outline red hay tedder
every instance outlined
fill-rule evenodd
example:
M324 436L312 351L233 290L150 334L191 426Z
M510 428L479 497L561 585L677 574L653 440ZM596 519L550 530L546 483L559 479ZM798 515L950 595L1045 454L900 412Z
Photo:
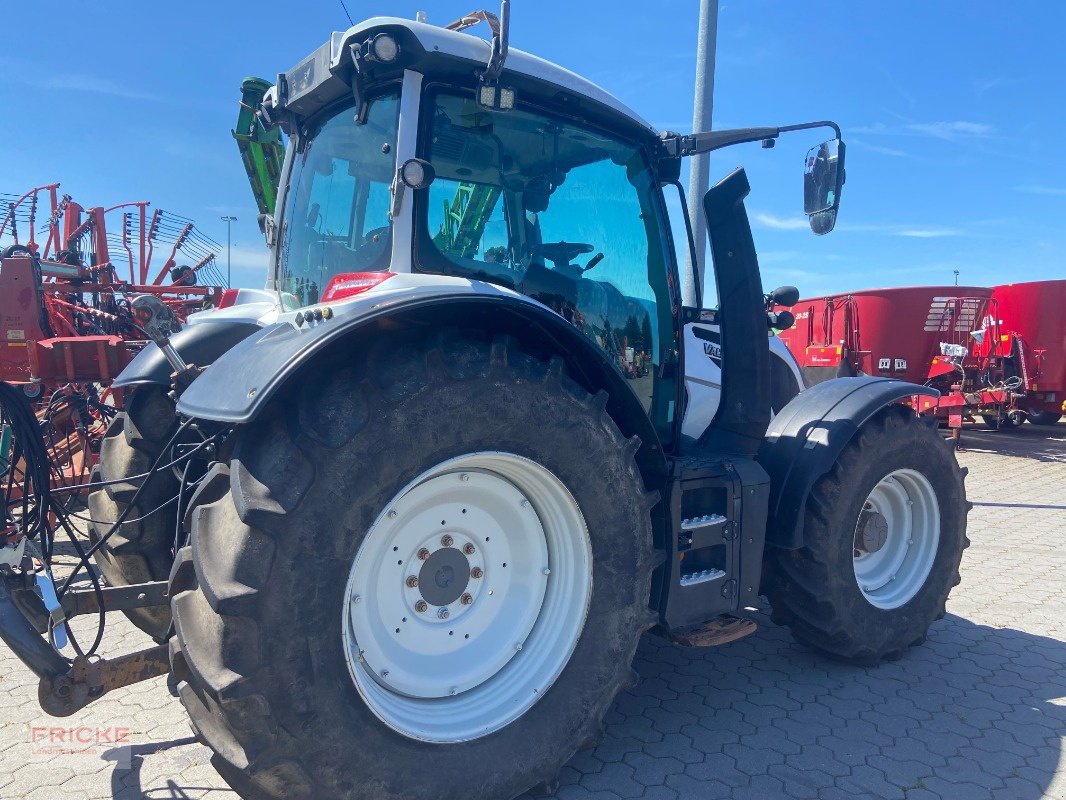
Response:
M779 334L798 361L808 386L833 377L865 374L884 376L932 386L941 392L940 399L914 398L917 412L938 417L957 432L964 421L979 417L993 428L1012 427L1027 419L1044 423L1057 421L1066 398L1066 322L1060 312L1066 302L1066 281L1045 281L988 288L948 286L913 287L867 290L802 300L794 308L796 326Z
M157 295L183 319L188 313L217 303L222 291L218 285L222 279L214 265L217 244L196 231L191 221L157 209L148 214L150 203L143 201L120 204L112 207L85 207L58 192L59 183L34 188L20 196L0 196L6 208L0 227L0 241L7 244L0 256L0 379L25 385L28 396L38 395L43 387L69 382L110 381L145 340L129 311L128 297L146 293ZM170 249L162 264L152 265L157 244ZM120 216L119 233L107 230L107 222ZM192 264L178 265L179 258L188 259ZM123 251L113 261L112 251ZM49 203L42 211L42 197Z
M147 340L130 311L130 299L139 294L155 294L183 320L190 313L219 303L221 276L214 262L219 245L196 230L190 220L156 209L149 212L150 203L144 201L88 208L59 193L59 183L37 187L21 195L0 195L0 380L20 386L25 395L35 402L56 471L52 481L69 485L83 481L94 462L99 438L108 416L121 406L121 397L109 397L108 385ZM156 249L167 254L157 259Z

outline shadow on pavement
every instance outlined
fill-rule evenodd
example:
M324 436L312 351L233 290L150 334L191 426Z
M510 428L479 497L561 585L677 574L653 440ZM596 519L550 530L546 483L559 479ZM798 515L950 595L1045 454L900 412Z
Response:
M623 797L692 798L741 797L790 798L876 797L885 798L1041 798L1056 776L1066 722L1066 642L1013 629L978 625L952 614L933 626L928 641L899 660L868 669L829 661L795 643L763 613L757 634L722 648L690 651L649 636L642 641L635 666L643 679L638 687L621 695L608 713L600 746L578 754L562 771L558 797L574 800L610 790Z
M215 787L182 787L168 779L166 786L146 791L142 788L141 773L145 757L160 752L179 747L198 743L194 736L189 736L179 739L115 748L104 753L102 757L107 760L116 762L111 774L111 787L113 800L141 800L148 797L157 800L168 798L176 800L190 798L189 791L205 791Z
M970 426L964 427L961 437L961 450L969 452L981 452L1037 460L1043 462L1066 463L1066 422L1053 426L1037 426L1025 424L1016 428L998 431Z

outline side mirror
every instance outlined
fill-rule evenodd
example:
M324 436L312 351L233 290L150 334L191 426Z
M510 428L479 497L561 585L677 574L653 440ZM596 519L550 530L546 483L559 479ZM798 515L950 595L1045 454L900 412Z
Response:
M274 218L272 214L262 213L257 216L257 219L260 229L264 236L267 247L273 247L275 243L275 231Z
M823 143L809 151L806 158L804 176L804 211L808 214L811 228L815 234L822 235L831 231L835 225L845 173L844 165L845 146L842 140L834 139Z
M173 310L154 295L137 295L131 302L131 310L136 323L142 330L162 351L175 372L180 373L187 371L188 366L170 343L170 335L179 332L182 327Z
M768 315L768 323L770 328L776 330L781 331L789 329L795 324L795 316L789 311L783 310L778 312L770 312Z
M786 286L778 287L772 291L769 297L769 302L773 305L788 307L792 307L799 301L800 295L798 288L794 286Z

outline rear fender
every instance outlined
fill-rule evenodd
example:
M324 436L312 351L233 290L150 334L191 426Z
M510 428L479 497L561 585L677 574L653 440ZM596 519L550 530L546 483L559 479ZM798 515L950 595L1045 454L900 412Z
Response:
M893 379L874 377L845 377L825 381L797 395L771 422L757 459L770 476L771 482L766 544L792 550L803 545L803 519L807 498L815 482L832 468L840 454L864 423L882 408L896 401L915 395L940 397L935 389Z
M373 291L349 301L329 306L331 317L298 325L291 313L228 350L181 395L176 410L186 416L234 424L248 424L289 385L300 382L310 366L341 351L366 347L372 339L415 327L437 329L456 325L510 334L534 355L546 359L558 354L565 362L570 376L592 393L605 389L609 397L606 409L624 435L642 439L636 459L650 487L665 481L666 463L656 432L639 400L622 375L596 345L570 323L547 308L523 296L489 284L452 278L438 278L424 287L407 286L399 291ZM400 277L413 281L421 276L397 276L384 285L403 286ZM301 310L304 320L314 308Z

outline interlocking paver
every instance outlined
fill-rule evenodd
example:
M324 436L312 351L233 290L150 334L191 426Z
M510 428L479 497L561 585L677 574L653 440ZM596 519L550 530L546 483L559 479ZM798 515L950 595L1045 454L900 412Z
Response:
M578 753L562 771L556 799L569 800L714 800L718 798L825 800L862 798L1066 800L1066 546L1066 423L1048 432L1028 426L1009 434L967 432L960 461L971 469L966 488L975 505L970 517L971 547L964 556L961 585L954 590L945 618L933 626L927 642L895 662L868 669L827 661L802 647L770 622L764 606L756 616L761 628L754 636L711 651L685 650L650 635L642 640L635 665L642 683L620 696L605 719L605 736L596 748ZM0 648L0 798L86 800L160 798L238 800L209 765L210 752L191 737L183 710L160 679L117 691L67 720L52 720L36 707L36 682L5 648ZM34 727L130 727L131 749L102 746L93 754L43 756L30 734ZM105 646L110 654L146 647L147 639L117 615L110 623Z

